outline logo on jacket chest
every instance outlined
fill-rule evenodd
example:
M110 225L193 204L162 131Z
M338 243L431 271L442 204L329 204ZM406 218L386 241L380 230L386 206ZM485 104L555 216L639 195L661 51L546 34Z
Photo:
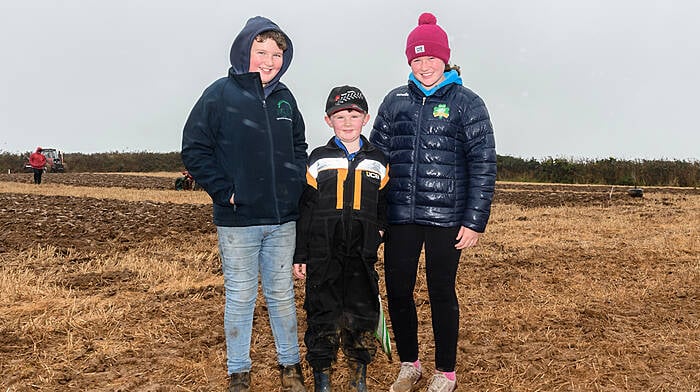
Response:
M292 121L292 108L289 102L285 100L281 100L277 102L276 107L277 111L277 115L276 120L283 120Z
M433 117L438 118L445 118L445 119L449 118L450 108L445 104L439 104L433 108Z
M365 173L367 177L372 178L378 180L382 179L381 178L379 174L374 172L366 171Z

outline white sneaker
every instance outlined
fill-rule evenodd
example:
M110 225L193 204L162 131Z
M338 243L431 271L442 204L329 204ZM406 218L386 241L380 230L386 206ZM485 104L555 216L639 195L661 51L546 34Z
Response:
M432 379L428 387L427 392L453 392L456 388L456 381L449 380L443 373L439 372L434 374Z
M420 379L422 375L422 369L416 367L410 362L402 362L399 374L395 382L391 386L389 392L413 392L416 384Z

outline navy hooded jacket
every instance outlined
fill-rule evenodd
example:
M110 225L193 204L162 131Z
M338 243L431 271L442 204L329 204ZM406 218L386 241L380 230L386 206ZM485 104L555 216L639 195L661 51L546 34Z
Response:
M259 16L250 19L234 41L231 50L231 67L227 76L216 81L205 90L193 108L186 122L183 132L181 157L186 168L198 184L207 191L213 201L213 220L215 225L230 227L287 223L298 218L298 202L304 187L307 152L304 122L292 92L279 80L288 68L292 59L293 49L291 40L286 35L287 47L283 54L283 64L278 74L263 90L259 72L249 72L250 52L254 38L262 32L272 30L283 32L277 25L268 19ZM233 194L235 205L229 203Z
M387 155L392 172L387 191L387 216L389 224L415 224L444 227L466 227L477 232L483 232L488 222L496 177L496 160L495 143L491 121L484 103L478 95L462 85L460 79L455 83L444 85L428 96L413 82L395 89L388 94L380 106L369 140Z

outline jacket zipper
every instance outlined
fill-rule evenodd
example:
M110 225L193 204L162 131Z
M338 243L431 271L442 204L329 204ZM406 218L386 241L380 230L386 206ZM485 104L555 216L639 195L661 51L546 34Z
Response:
M360 196L355 194L354 190L355 186L355 172L358 163L362 158L360 149L351 162L349 160L348 170L348 174L343 187L344 194L345 193L349 192L352 197L349 198L344 195L343 216L342 220L344 225L344 232L346 233L345 242L346 250L349 255L351 243L352 233L353 212L354 214L353 206L355 201L353 197Z
M277 198L275 163L274 145L274 139L272 136L272 129L271 124L267 110L266 99L264 95L264 89L262 88L262 84L260 84L262 98L262 104L265 115L266 123L267 127L267 131L269 142L270 150L269 154L271 167L272 185L272 194L276 217L278 224L281 220Z
M412 183L414 184L412 198L412 204L410 209L411 213L410 219L411 223L415 223L415 213L417 190L417 173L419 166L418 158L419 156L418 151L420 144L419 142L422 118L423 108L425 104L427 97L424 96L422 99L416 130L416 136L414 140L414 146L413 151L414 157L413 161L414 169L412 175Z

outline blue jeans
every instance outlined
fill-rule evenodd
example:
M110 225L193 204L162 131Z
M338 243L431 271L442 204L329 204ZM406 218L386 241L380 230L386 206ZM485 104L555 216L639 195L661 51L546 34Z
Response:
M292 263L295 246L296 230L296 222L290 222L280 225L271 225L240 227L217 227L219 249L222 261L225 293L224 327L227 350L227 366L229 374L250 371L252 364L250 353L253 317L258 291L258 276L261 276L263 294L268 308L268 312L279 364L287 366L299 363L300 359L297 330L297 322L292 271Z

